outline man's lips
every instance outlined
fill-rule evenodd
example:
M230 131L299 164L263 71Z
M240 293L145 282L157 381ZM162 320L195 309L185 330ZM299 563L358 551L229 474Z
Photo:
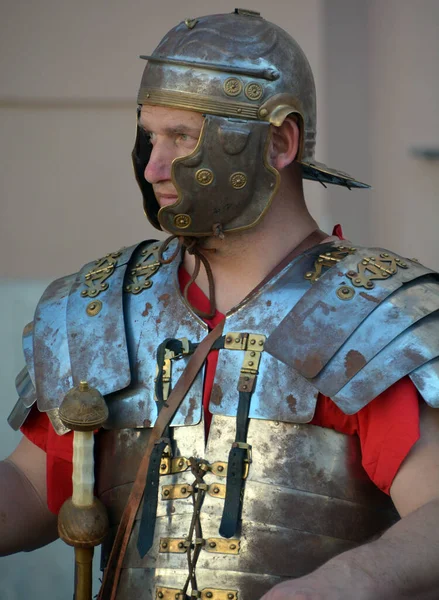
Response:
M169 194L155 193L158 202L161 207L164 206L172 204L176 202L178 197L177 194Z

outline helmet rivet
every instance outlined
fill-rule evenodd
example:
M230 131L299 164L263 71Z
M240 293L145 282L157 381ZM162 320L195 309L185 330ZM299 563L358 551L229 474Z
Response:
M257 83L252 83L246 84L245 91L245 95L251 100L256 100L260 99L263 93L263 90L261 86Z
M209 185L213 182L214 178L214 176L213 172L209 169L199 169L195 174L196 181L201 185L205 186Z
M259 110L259 116L263 118L267 116L268 114L268 110L264 108L263 108Z
M242 84L240 80L234 77L229 77L224 83L223 87L226 94L226 95L231 96L236 96L240 94L242 90Z
M86 313L90 316L96 316L101 310L103 305L101 301L97 300L96 300L89 303L86 308Z
M233 174L232 174L230 178L230 181L234 189L240 189L244 187L247 183L247 176L242 172L237 172Z
M175 216L174 221L174 225L179 228L182 229L189 227L192 221L190 216L186 214L180 214Z

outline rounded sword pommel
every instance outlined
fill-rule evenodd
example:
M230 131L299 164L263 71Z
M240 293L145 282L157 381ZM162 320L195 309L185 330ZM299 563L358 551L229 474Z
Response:
M86 381L81 381L78 386L71 389L66 395L59 409L59 416L63 424L70 429L74 431L92 431L101 427L108 417L108 409L103 397L96 388L90 387Z
M58 533L62 540L69 545L78 548L91 548L101 544L108 532L109 528L107 512L105 507L99 499L95 498L90 506L84 507L79 507L74 504L70 498L62 506L58 516Z

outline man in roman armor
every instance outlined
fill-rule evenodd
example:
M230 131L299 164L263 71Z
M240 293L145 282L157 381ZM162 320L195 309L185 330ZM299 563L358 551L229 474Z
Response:
M188 19L171 30L148 57L138 96L138 118L133 163L146 214L153 226L170 234L165 242L150 240L112 252L48 286L23 334L25 366L16 379L19 399L8 420L25 435L14 453L0 464L2 482L0 550L4 554L36 548L60 536L76 548L77 599L91 597L85 575L91 547L103 541L101 600L150 599L276 600L429 599L438 597L439 441L439 300L437 274L417 262L381 248L358 247L345 240L338 225L330 235L320 230L305 205L302 179L354 188L368 186L315 160L316 110L313 74L301 49L286 32L251 10L236 9L233 13Z

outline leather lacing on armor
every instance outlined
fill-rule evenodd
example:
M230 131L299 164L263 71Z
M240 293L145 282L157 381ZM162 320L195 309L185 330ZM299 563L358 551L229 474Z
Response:
M245 464L248 460L248 451L246 443L251 392L240 391L237 418L236 436L229 455L226 494L223 515L219 532L223 537L230 538L235 534L238 528L242 504L245 473ZM137 543L138 550L141 557L145 556L152 546L154 538L159 487L161 458L165 455L169 458L173 457L172 429L168 424L162 436L156 443L152 453L146 479L145 493ZM186 550L188 566L188 575L178 600L186 600L188 588L190 584L192 596L197 593L196 565L204 543L200 517L201 509L208 487L203 478L210 467L205 460L192 457L189 460L191 471L195 478L192 487L193 512L189 530L184 543ZM174 359L193 353L198 345L189 341L185 349L182 340L168 338L161 343L157 350L157 365L158 369L155 387L155 391L158 413L166 404L163 388L163 369L166 357L171 351ZM213 345L211 349L224 349L225 336L220 336Z

